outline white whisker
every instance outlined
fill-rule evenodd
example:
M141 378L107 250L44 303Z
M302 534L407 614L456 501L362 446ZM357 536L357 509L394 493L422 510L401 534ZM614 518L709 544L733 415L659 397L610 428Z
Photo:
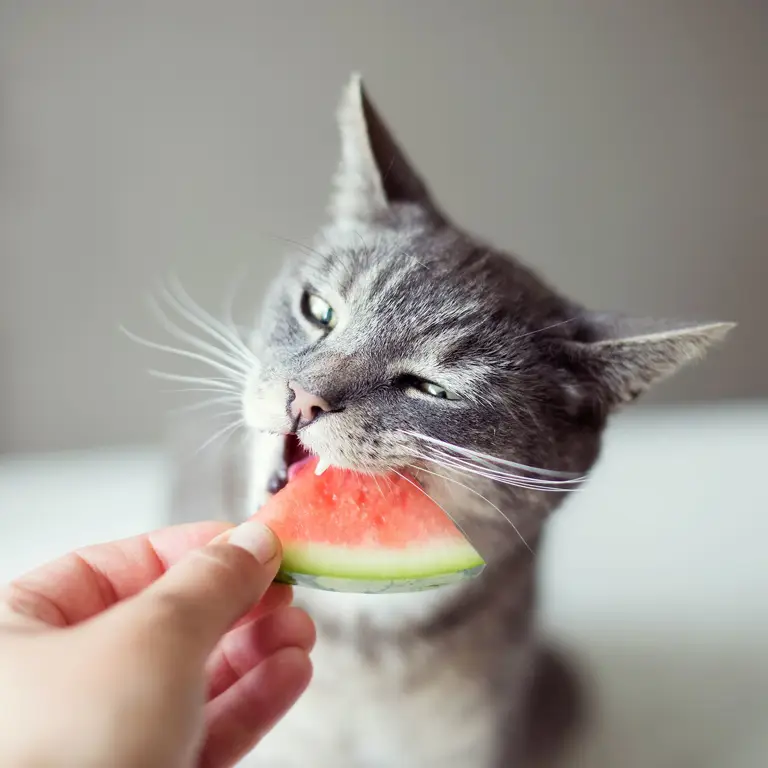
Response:
M469 542L469 538L464 530L452 514L441 505L431 496L426 491L423 487L416 482L394 468L392 471L404 480L416 488L430 500L440 508Z
M244 373L248 373L253 364L248 360L237 350L232 350L232 355L219 348L182 329L172 321L160 307L154 298L150 296L148 303L150 309L162 325L168 332L179 340L184 341L218 359L236 368Z
M168 353L206 364L212 368L232 378L244 381L246 377L246 373L211 359L201 354L150 341L136 335L121 326L120 330L133 341L151 349Z
M371 476L382 498L386 498L382 489L378 482L378 480L375 474L371 475Z
M232 416L242 417L242 409L238 408L228 410L220 411L212 415L212 418L218 418Z
M582 489L570 486L564 487L554 487L544 483L551 482L561 482L559 481L541 481L531 478L520 478L510 475L490 472L460 464L447 458L437 459L424 453L412 452L411 456L436 464L445 468L483 477L486 479L519 488L544 492L560 492L577 491Z
M195 393L220 393L225 390L213 387L185 387L187 388L165 389L159 390L162 392L168 394ZM240 398L235 396L233 392L232 397L233 401L239 401Z
M437 445L446 450L456 452L472 459L482 459L486 461L533 474L543 475L552 477L567 478L572 480L579 479L584 479L576 473L539 468L493 456L485 453L464 448L433 437L412 431L400 430L404 434Z
M473 488L449 477L415 465L408 465L413 469L430 474L457 485L472 493L480 498L496 510L499 514L513 529L528 550L533 554L533 551L526 541L513 521L506 516L499 507Z
M281 241L284 243L292 245L302 249L306 255L316 255L324 258L327 256L318 250L298 241L271 233L264 231L263 234L275 240Z
M245 277L248 270L248 265L243 265L231 282L231 286L225 297L223 304L222 312L223 321L224 325L234 333L235 337L240 338L240 334L237 326L234 320L234 307L236 298L240 287L245 281Z
M237 334L233 328L229 328L223 323L201 308L189 295L176 278L171 278L172 289L163 292L166 299L181 315L191 323L226 345L233 352L239 354L249 361L253 362L253 355L251 351Z
M242 390L233 383L227 380L211 379L203 377L198 377L179 374L174 374L152 369L147 372L152 376L162 380L196 384L208 385L221 391L228 391L236 394L240 394Z
M199 447L195 453L195 455L199 454L215 441L223 437L225 438L223 446L237 429L243 427L246 423L241 419L228 424L214 433Z
M539 329L533 330L519 335L512 338L509 343L511 343L530 336L545 332L552 329L572 322L578 319L577 317L572 317L561 321L556 322L552 324Z
M233 406L238 405L238 400L230 396L210 399L195 403L181 406L173 410L173 412L190 412L220 405L228 405ZM227 412L223 415L241 413L242 409L238 408Z
M586 479L580 478L558 480L551 480L519 475L501 470L497 467L480 467L475 463L460 457L452 456L447 453L438 451L435 455L443 462L424 453L420 454L422 458L439 463L449 464L457 469L509 484L519 484L525 487L533 487L545 490L558 491L579 490L578 486Z

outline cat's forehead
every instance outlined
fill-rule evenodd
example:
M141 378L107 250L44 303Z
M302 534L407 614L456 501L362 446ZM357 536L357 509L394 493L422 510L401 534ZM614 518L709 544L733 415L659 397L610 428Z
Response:
M439 238L419 232L358 230L322 243L306 260L302 272L308 286L324 292L326 300L334 299L359 313L368 313L377 317L394 315L402 320L411 319L421 325L425 318L436 311L446 316L465 316L469 313L487 310L492 299L487 285L478 285L477 273L470 277L460 266L470 256L467 244L454 238Z

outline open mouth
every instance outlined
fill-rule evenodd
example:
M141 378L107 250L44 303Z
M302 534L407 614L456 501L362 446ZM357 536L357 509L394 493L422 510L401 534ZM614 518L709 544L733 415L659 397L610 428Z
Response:
M294 478L297 472L313 458L311 454L306 450L297 436L293 434L288 434L285 440L284 459L286 467L286 479L288 483Z
M269 481L267 489L269 493L276 493L286 486L295 476L302 467L312 460L313 456L306 450L296 435L289 434L284 437L284 450L281 465L276 468Z

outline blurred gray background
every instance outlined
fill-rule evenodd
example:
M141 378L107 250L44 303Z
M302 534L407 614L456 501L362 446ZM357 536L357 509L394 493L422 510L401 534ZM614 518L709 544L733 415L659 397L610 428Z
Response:
M120 336L119 324L162 340L143 303L143 295L172 269L201 304L216 311L240 267L250 265L237 303L245 319L288 246L280 237L306 241L322 219L338 147L332 113L351 70L361 70L374 99L443 204L464 226L517 253L562 289L594 307L651 315L741 321L729 343L707 361L658 389L655 402L768 396L765 306L768 264L768 3L757 0L444 0L219 2L0 0L0 451L28 452L162 439L171 398L146 368L182 369Z

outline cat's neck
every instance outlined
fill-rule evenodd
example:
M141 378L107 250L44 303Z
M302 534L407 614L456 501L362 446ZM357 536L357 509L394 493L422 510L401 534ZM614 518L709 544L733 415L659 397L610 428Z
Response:
M412 593L380 594L358 594L327 592L295 587L296 603L306 608L321 626L328 625L342 631L353 631L362 624L383 632L397 632L418 623L427 623L444 606L457 595L462 585L456 585Z

